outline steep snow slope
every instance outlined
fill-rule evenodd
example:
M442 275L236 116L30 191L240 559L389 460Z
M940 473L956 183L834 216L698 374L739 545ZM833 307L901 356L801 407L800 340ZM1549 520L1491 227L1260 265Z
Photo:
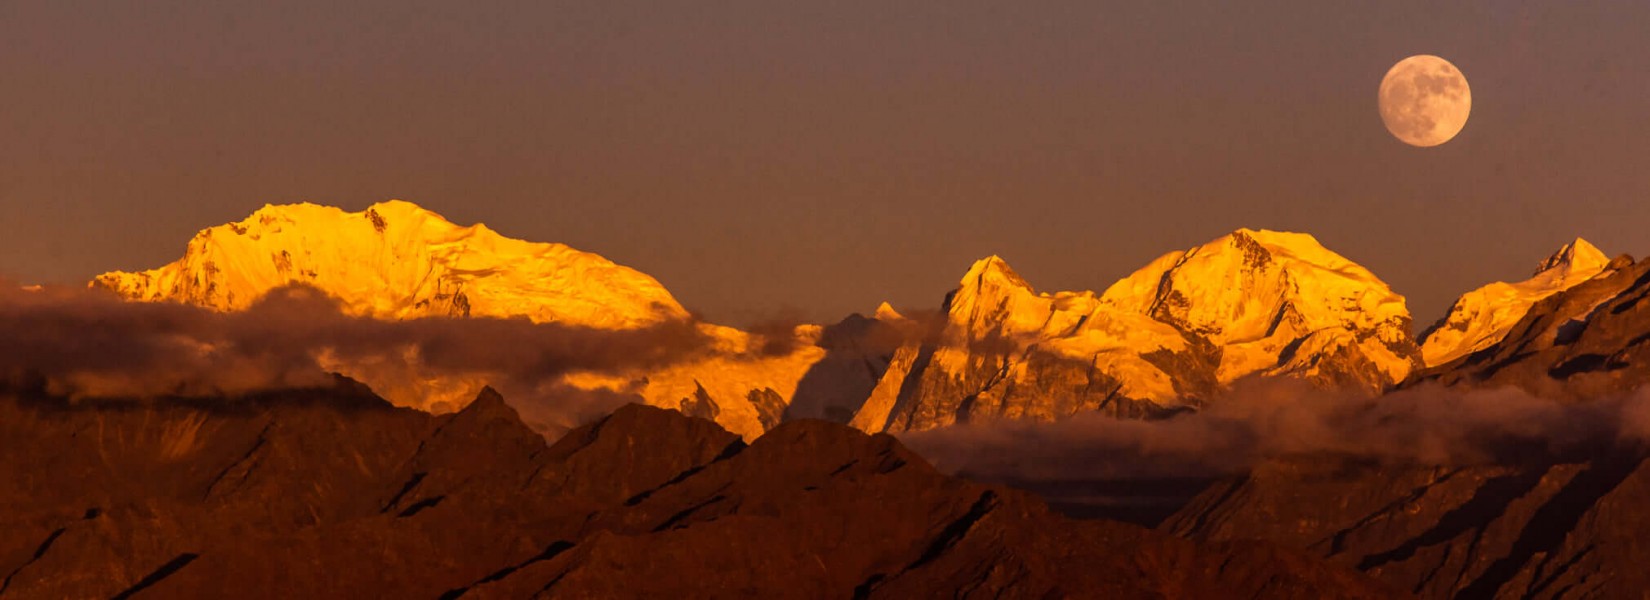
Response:
M1428 367L1445 364L1493 345L1503 339L1511 328L1539 301L1594 277L1604 270L1610 260L1605 254L1583 239L1577 238L1540 263L1530 279L1515 283L1495 282L1465 294L1454 303L1446 316L1421 336L1421 351L1424 362Z

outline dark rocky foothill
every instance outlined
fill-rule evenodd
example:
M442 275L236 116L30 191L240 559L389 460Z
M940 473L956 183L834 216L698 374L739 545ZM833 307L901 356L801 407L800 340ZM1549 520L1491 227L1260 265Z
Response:
M346 381L339 387L213 400L133 402L73 402L29 392L7 392L0 400L0 516L0 595L9 598L130 597L283 597L508 598L521 597L851 597L1384 598L1404 595L1362 574L1277 545L1245 541L1197 543L1120 522L1067 520L1027 493L946 477L894 440L823 421L803 420L781 425L749 445L709 421L633 404L548 444L491 390L459 413L439 416L393 407Z
M1650 532L1650 516L1642 509L1650 500L1650 469L1644 452L1624 452L1584 462L1451 468L1422 466L1400 468L1355 464L1325 456L1275 462L1213 487L1164 524L1162 530L1199 541L1262 539L1316 553L1342 565L1358 569L1419 596L1433 598L1639 598L1650 586L1650 576L1642 567L1650 558L1645 532Z

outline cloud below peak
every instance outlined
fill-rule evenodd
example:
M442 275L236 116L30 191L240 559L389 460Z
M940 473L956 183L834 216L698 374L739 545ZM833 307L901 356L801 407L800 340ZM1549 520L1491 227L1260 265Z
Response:
M346 315L335 300L312 288L297 286L277 289L243 312L218 312L182 304L125 302L103 291L52 287L28 290L4 283L0 292L0 375L16 385L25 379L42 382L49 393L70 398L132 398L232 396L270 389L326 385L341 364L388 381L398 377L485 383L497 387L519 407L539 406L545 414L523 416L563 425L581 418L557 413L558 397L591 399L561 383L567 374L620 375L688 359L709 351L710 342L690 320L673 321L641 329L609 330L530 322L526 319L440 318L388 321ZM632 399L618 392L601 396L603 406ZM571 407L581 414L591 412L587 406Z

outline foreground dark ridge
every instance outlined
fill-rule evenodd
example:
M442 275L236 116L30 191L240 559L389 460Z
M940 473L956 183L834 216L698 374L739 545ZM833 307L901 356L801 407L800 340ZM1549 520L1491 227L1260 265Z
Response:
M1324 456L1277 461L1212 487L1161 526L1164 530L1202 541L1261 538L1312 552L1430 598L1643 598L1650 587L1650 544L1650 462L1646 440L1632 435L1600 440L1602 446L1588 455L1461 468L1426 466L1400 468L1355 464ZM1650 373L1650 262L1617 258L1599 276L1535 303L1501 342L1421 374L1417 381L1466 388L1515 387L1538 396L1580 403L1599 403L1646 392ZM1641 413L1623 412L1621 425L1630 430Z
M0 476L9 483L0 494L0 594L8 598L117 597L777 597L991 597L1374 598L1401 595L1362 575L1270 544L1246 542L1199 543L1113 522L1067 520L1024 493L944 477L889 436L871 436L824 421L787 422L748 446L713 423L635 404L548 445L490 390L461 412L440 417L390 406L360 388L347 386L214 402L74 405L55 399L9 394L0 399Z
M1650 470L1644 451L1615 453L1584 462L1460 468L1429 467L1397 468L1354 465L1324 457L1283 461L1261 467L1249 475L1216 485L1163 525L1167 531L1202 541L1260 538L1311 551L1428 598L1640 598L1650 586L1650 577L1642 567L1650 556L1644 540L1650 526L1644 507L1650 503Z

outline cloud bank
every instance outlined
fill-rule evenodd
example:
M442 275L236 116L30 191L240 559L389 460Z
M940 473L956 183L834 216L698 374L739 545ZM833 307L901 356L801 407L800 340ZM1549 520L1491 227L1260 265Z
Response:
M52 394L71 398L134 398L231 396L270 389L328 385L339 365L347 365L383 396L386 387L442 380L451 386L484 383L498 388L530 421L567 427L636 398L622 391L585 391L565 385L563 375L615 376L683 361L708 351L709 342L689 320L642 329L618 331L533 323L525 319L420 319L396 322L346 315L331 298L309 287L278 289L244 312L222 313L180 304L126 302L101 291L61 288L27 290L0 281L0 377L14 386L31 380Z
M1274 379L1243 381L1198 412L1155 421L1121 420L1090 413L1054 423L1007 422L968 424L901 435L901 440L945 470L988 480L1073 480L1148 477L1198 477L1240 473L1265 460L1296 455L1329 454L1382 464L1466 465L1580 459L1623 446L1640 446L1650 439L1650 389L1582 403L1565 403L1536 397L1516 389L1460 390L1427 385L1406 389L1372 399L1335 394L1295 381Z

